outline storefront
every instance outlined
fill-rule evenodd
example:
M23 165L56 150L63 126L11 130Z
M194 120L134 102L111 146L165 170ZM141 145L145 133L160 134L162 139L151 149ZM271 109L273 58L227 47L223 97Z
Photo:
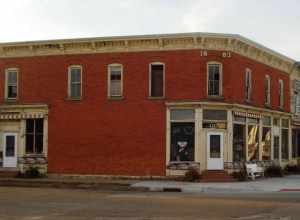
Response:
M11 170L24 172L28 167L33 166L39 167L41 172L47 172L47 145L48 123L48 107L45 105L3 105L0 109L0 168L3 170Z
M233 170L245 162L250 161L260 163L267 163L274 162L283 166L289 162L292 158L290 114L282 112L236 104L232 104L201 102L174 103L167 103L167 145L166 147L167 175L178 175L183 174L190 166L197 167L201 170Z

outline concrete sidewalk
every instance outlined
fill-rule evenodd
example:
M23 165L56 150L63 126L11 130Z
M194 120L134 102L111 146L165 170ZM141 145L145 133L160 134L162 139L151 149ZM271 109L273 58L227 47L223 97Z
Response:
M259 179L255 181L240 182L220 183L192 183L188 182L168 181L142 181L135 183L131 185L132 188L139 187L145 188L151 191L178 191L190 193L252 193L269 192L292 191L300 191L300 175L292 175L281 178L267 178Z
M39 178L0 178L0 186L8 187L12 186L13 187L29 187L63 188L86 189L106 190L113 191L126 191L139 190L144 191L148 190L140 187L130 188L131 185L137 182L137 180L123 179L111 178L107 178L87 176L77 176L72 177L64 176L57 177Z

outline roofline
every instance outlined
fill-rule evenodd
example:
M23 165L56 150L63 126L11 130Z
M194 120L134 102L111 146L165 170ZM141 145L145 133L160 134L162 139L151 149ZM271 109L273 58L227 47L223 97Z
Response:
M286 60L290 62L296 63L297 61L291 58L269 48L263 45L245 37L241 35L237 34L216 33L204 32L188 32L186 33L168 33L162 34L140 35L133 35L115 36L97 37L77 38L55 39L46 40L28 41L12 42L8 42L0 43L0 47L3 46L14 46L29 45L33 45L49 43L57 43L72 42L76 43L80 42L93 41L117 40L130 40L134 39L135 40L149 39L158 38L166 38L189 37L209 37L228 38L237 39L243 42L251 45L258 48L266 51L274 55Z

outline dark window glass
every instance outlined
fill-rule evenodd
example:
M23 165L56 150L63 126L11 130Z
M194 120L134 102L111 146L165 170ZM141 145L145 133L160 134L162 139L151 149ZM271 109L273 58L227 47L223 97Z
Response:
M27 119L26 122L26 133L33 133L34 131L34 120L32 119Z
M227 120L227 111L223 110L212 110L204 109L203 112L203 119L206 120Z
M151 92L150 96L153 97L163 97L164 95L164 66L162 65L151 65Z
M194 153L195 149L194 147L195 131L195 127L194 123L177 123L173 122L172 124L171 122L171 145L170 158L172 162L179 161L194 161Z
M209 64L208 67L208 95L211 96L217 96L221 95L220 92L220 65L218 64Z
M221 158L221 136L219 135L210 135L210 158Z
M274 156L273 154L274 159L279 159L279 136L274 136Z
M245 144L246 142L245 137L246 139L245 130L245 125L235 124L234 123L233 132L233 161L245 161L246 159L246 146Z
M110 75L110 94L108 95L113 96L121 96L122 94L122 82L121 84L122 76L122 68L119 64L119 66L111 66L109 67Z
M281 149L282 159L288 159L289 157L289 149L288 147L289 143L288 138L289 140L288 135L288 129L282 129L281 138L282 138L281 141L282 142Z
M34 135L32 134L26 134L26 153L29 154L34 153Z
M17 71L8 71L7 74L7 98L10 98L15 99L17 96Z
M43 153L43 119L27 119L26 122L26 141L25 139L26 153L29 154L38 154Z
M72 67L70 71L70 90L70 97L73 98L80 98L81 96L81 68L79 67Z
M36 133L43 133L43 119L35 119L36 129Z
M6 136L6 143L5 156L7 157L11 157L15 156L15 136Z
M16 98L17 96L17 86L15 85L8 85L7 93L8 92L7 94L9 99L10 98Z
M41 154L42 152L43 154L43 136L42 134L39 134L35 135L35 153Z

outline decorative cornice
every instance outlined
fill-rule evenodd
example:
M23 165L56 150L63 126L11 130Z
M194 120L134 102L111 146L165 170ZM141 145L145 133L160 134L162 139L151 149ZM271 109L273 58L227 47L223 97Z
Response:
M260 62L289 74L294 70L294 65L296 61L276 52L250 40L239 35L225 34L199 33L184 33L180 34L145 35L138 36L116 37L90 38L58 40L25 42L17 43L0 43L0 58L28 57L33 56L58 55L73 54L105 53L118 52L158 51L163 50L175 50L196 49L209 50L230 51Z

